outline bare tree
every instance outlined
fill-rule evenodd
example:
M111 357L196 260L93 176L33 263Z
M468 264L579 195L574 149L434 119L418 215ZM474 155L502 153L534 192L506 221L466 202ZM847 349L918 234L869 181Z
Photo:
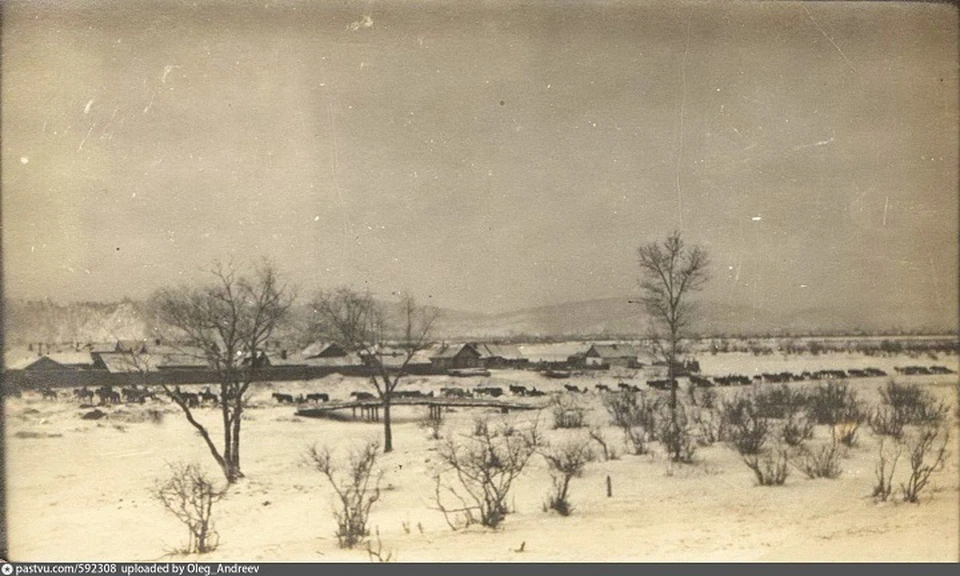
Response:
M701 290L708 278L709 259L706 250L698 246L687 248L679 232L672 232L663 243L654 242L641 246L638 250L638 258L641 274L640 282L641 296L637 303L642 304L651 321L650 340L654 354L667 363L670 386L670 401L671 423L674 428L678 428L676 367L683 352L682 341L690 324L694 311L693 305L689 300L691 293ZM673 453L674 459L679 459L681 454Z
M207 427L195 420L190 403L185 396L163 383L163 390L182 410L187 420L200 434L230 484L242 476L240 458L241 417L245 407L245 395L263 365L261 354L274 331L285 318L293 299L287 287L282 284L274 267L268 262L262 262L251 275L241 275L233 265L216 262L211 271L215 281L201 288L162 289L154 295L153 302L158 318L176 331L193 346L180 348L187 354L202 360L215 371L219 382L223 440L222 447L217 447Z
M320 292L312 302L314 317L309 330L312 337L329 339L360 355L370 369L370 381L383 405L384 441L384 452L392 452L391 405L394 393L406 374L406 369L416 354L430 345L428 340L438 312L431 308L418 306L412 296L404 296L401 302L401 319L393 325L388 320L385 308L368 293L360 293L348 288L341 288L334 292ZM399 350L401 355L394 361L387 360L391 350Z

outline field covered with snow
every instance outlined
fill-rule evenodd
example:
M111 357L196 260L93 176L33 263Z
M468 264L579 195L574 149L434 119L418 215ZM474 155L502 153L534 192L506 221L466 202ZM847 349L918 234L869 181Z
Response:
M589 410L586 418L617 443L619 459L593 462L571 485L572 516L562 517L542 509L550 484L544 459L536 455L509 495L512 512L496 532L476 525L454 532L434 505L432 476L439 466L438 444L421 425L426 407L394 408L394 452L382 457L383 493L371 511L370 528L379 531L383 551L398 561L864 561L958 561L958 457L955 375L898 377L898 381L919 384L952 406L948 418L953 431L947 460L917 504L871 499L878 442L868 426L861 428L858 443L841 459L842 474L836 480L810 480L794 469L783 487L759 487L735 450L720 442L698 448L693 464L670 464L659 443L645 456L629 455L593 387L600 382L612 387L631 374L602 373L551 381L531 371L495 371L490 378L410 377L403 389L438 390L442 387L521 384L559 393L565 383L592 390L580 396ZM213 515L221 541L218 549L201 557L176 554L186 539L186 531L150 494L155 482L172 462L197 462L219 482L222 478L202 441L171 402L103 408L108 416L98 421L83 420L76 400L44 401L32 393L6 400L8 523L12 561L140 560L368 561L364 547L346 551L338 548L332 511L333 492L318 472L305 463L304 453L313 444L330 446L340 458L351 448L382 437L382 424L358 420L302 418L288 405L276 405L270 393L328 392L333 399L346 399L351 391L370 389L363 380L334 375L317 381L256 385L243 423L242 462L245 477L232 487ZM706 375L875 366L887 370L909 364L958 366L956 355L933 360L844 354L790 356L733 353L698 356ZM478 416L524 422L537 418L549 443L579 432L552 429L550 410L512 412L461 408L444 414L443 436L467 437ZM863 400L876 405L885 377L848 380ZM196 413L217 435L219 411L205 407ZM818 425L813 443L826 441L831 431ZM747 388L718 388L721 397ZM895 481L902 481L907 467L902 461ZM612 498L605 495L608 475L614 488ZM815 387L817 382L792 383L794 387ZM149 410L160 411L163 418L149 418Z

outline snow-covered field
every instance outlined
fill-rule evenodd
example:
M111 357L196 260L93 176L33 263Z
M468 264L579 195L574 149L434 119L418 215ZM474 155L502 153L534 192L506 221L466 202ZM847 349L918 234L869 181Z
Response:
M795 470L783 487L758 487L735 451L720 443L698 449L693 465L670 465L656 443L653 456L624 455L618 460L590 463L583 477L572 480L573 516L563 517L541 510L550 484L545 462L536 456L509 498L515 510L496 532L475 526L454 533L434 507L432 474L438 465L437 444L418 423L426 416L426 407L395 407L394 452L381 458L384 492L371 513L370 526L379 530L384 550L400 561L616 561L919 560L958 561L958 436L954 428L949 459L918 504L875 503L871 497L878 442L865 425L858 443L842 461L843 474L836 480L810 480ZM11 560L38 561L196 559L168 554L186 542L186 531L149 493L169 461L198 462L219 480L218 470L203 443L172 403L107 408L108 417L97 421L81 420L82 411L74 400L46 401L30 394L6 401L8 519ZM346 399L350 391L367 389L363 380L333 376L318 381L258 386L243 424L242 464L246 477L231 489L214 516L222 544L202 560L297 561L368 561L364 549L339 550L334 533L331 491L320 474L303 463L303 453L312 444L332 446L337 454L383 434L380 423L296 417L294 408L273 404L270 392L327 391L333 398ZM877 366L883 369L910 364L958 366L955 355L935 361L836 354L796 357L721 354L700 356L705 374ZM435 390L447 385L459 386L523 384L550 391L568 384L591 387L600 381L615 387L616 374L549 380L533 372L501 371L489 379L411 378L408 389ZM900 377L900 381L921 383L955 407L955 376ZM446 415L443 434L466 434L483 409L463 409ZM620 439L594 393L583 395L592 408L588 419L605 426L608 437ZM883 378L850 380L862 398L875 403ZM218 411L209 408L198 410L202 420L217 431ZM530 419L538 412L488 413L490 418ZM144 417L148 408L165 412L161 424ZM549 441L570 433L543 428ZM613 498L606 498L606 476L612 479ZM816 440L825 440L830 432L818 427ZM549 410L538 416L547 425ZM907 469L901 462L897 481Z

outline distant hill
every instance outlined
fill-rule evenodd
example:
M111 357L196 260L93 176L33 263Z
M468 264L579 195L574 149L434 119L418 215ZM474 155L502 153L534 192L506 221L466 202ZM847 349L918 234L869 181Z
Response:
M699 303L699 312L692 328L696 334L742 336L766 335L913 333L952 333L956 331L956 318L942 318L895 306L842 310L823 308L778 312L747 306L705 301ZM644 334L646 328L641 306L629 303L629 297L624 296L523 309L505 313L489 314L442 309L434 331L435 339L500 339L523 336L545 338L612 336ZM152 338L156 332L154 324L143 302L128 300L111 303L56 303L48 301L6 300L4 314L5 337L8 344L27 344L33 342L102 342L120 339ZM300 340L308 309L301 304L295 308L291 325L278 335L278 339ZM398 316L400 310L388 304L388 316Z

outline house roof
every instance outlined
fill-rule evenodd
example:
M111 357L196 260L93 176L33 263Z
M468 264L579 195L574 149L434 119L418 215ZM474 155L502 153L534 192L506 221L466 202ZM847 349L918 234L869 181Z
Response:
M301 355L305 358L334 357L343 357L346 353L344 347L334 342L322 341L318 341L309 345L301 351Z
M159 368L183 367L198 368L205 368L210 366L202 349L191 346L166 346L164 347L155 347L150 350L149 354L157 358L156 365Z
M474 345L479 353L481 358L502 358L508 360L520 360L525 358L516 345L502 344L489 344L483 343Z
M288 353L286 358L283 358L280 352L275 351L267 353L271 367L272 366L303 366L307 365L306 359L304 358L302 354L296 353Z
M348 354L347 356L337 357L313 357L303 359L302 363L308 366L321 367L339 367L356 366L363 365L358 355L354 354Z
M622 344L593 344L586 354L588 356L598 356L601 358L632 358L634 359L638 357L638 350L633 346Z
M22 369L56 369L59 367L67 368L78 367L92 367L94 361L88 352L59 352L45 355L25 364Z
M154 355L146 354L134 356L134 354L123 352L110 352L108 353L94 353L95 357L99 358L102 363L107 370L112 373L123 373L140 372L141 370L152 371L156 370L158 362L163 358Z
M433 360L454 358L462 352L467 351L479 357L480 356L480 352L470 344L463 344L461 345L444 345L436 351L429 357Z

